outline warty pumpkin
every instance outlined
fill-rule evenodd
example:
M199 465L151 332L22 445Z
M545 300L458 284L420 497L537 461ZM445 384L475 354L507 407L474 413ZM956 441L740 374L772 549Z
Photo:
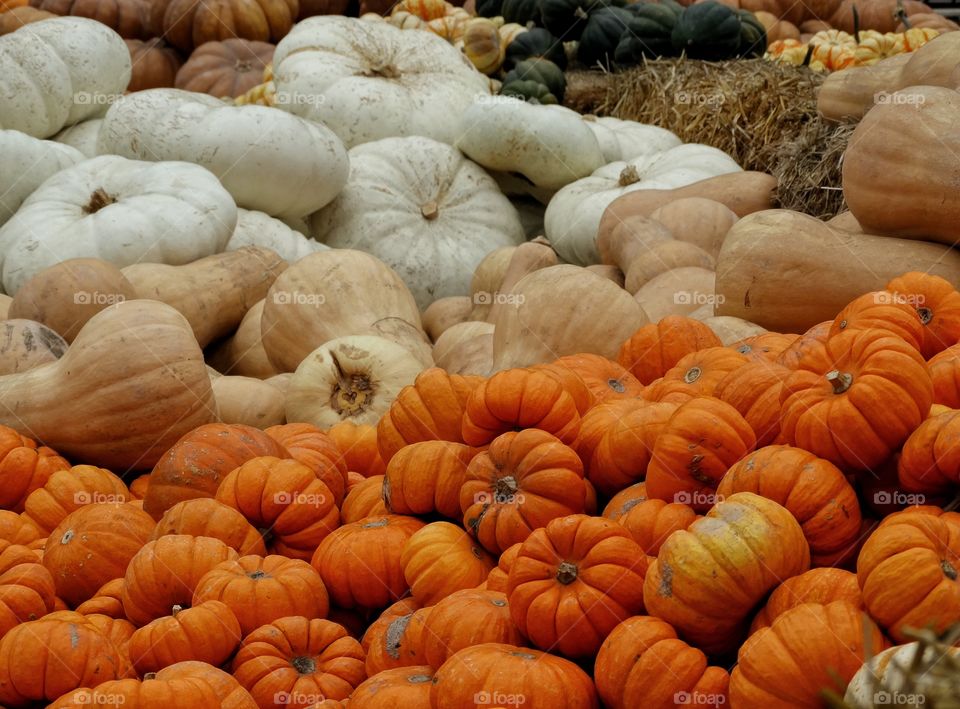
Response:
M151 536L152 540L172 534L212 537L220 540L242 555L254 554L263 556L267 553L263 538L259 531L248 522L238 510L212 498L196 498L177 503L167 510L156 524Z
M446 522L433 522L414 533L403 547L400 560L404 576L411 589L411 593L423 606L432 606L457 591L475 588L483 582L496 563L488 553L478 546L467 532L459 526Z
M32 492L44 486L53 472L70 468L69 463L50 448L37 445L35 441L20 434L10 427L0 425L0 488L4 493L0 500L0 507L5 511L22 512L25 501Z
M479 451L464 444L445 441L424 441L410 444L402 448L389 460L383 480L383 502L392 513L422 515L435 512L447 518L457 519L461 518L460 491L467 478L467 467Z
M916 311L922 325L921 352L925 358L929 359L943 350L960 342L960 293L944 278L927 273L910 272L893 279L886 284L886 290L892 292L897 300L904 301Z
M812 569L802 574L787 579L772 592L766 603L754 618L750 628L751 634L762 628L768 627L780 616L799 605L806 603L825 605L837 601L844 601L859 609L863 607L862 597L856 574L842 569L824 567Z

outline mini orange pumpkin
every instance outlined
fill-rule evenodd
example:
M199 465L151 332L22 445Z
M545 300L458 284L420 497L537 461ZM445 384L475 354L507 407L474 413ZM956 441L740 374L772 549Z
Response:
M648 324L639 330L623 343L618 354L618 362L635 376L643 384L648 385L662 376L688 354L711 347L720 347L722 343L715 333L706 325L699 321L681 316L668 316L655 323Z
M869 329L883 329L919 350L924 337L924 327L916 309L910 305L905 296L887 291L875 291L858 297L844 308L834 320L830 330L830 337L842 332Z
M289 453L289 456L275 456L282 458L290 457L312 469L317 477L325 483L333 494L335 504L339 506L342 502L345 494L348 468L339 448L331 436L313 425L304 423L293 423L270 427L264 432L282 444Z
M366 630L362 638L362 646L365 653L365 664L367 675L371 677L387 669L412 666L425 662L423 654L423 624L430 610L422 608L414 598L406 597L386 608Z
M509 571L518 554L523 543L517 543L507 548L500 556L496 566L490 572L487 578L485 589L491 591L495 591L506 593L508 582Z
M757 446L769 445L777 439L780 433L780 396L783 383L790 373L786 367L767 360L760 360L746 365L731 372L719 382L714 392L715 397L733 406L744 418L753 430L757 438Z
M0 510L0 540L20 545L28 545L42 538L42 533L32 521L22 515L9 510Z
M340 512L341 523L346 525L368 517L390 514L382 494L384 479L384 475L378 475L366 479L348 492Z
M856 574L845 570L833 568L815 568L786 580L773 591L762 609L755 616L750 628L751 634L764 627L768 627L782 614L803 603L812 603L824 605L836 601L845 601L858 608L863 608L862 597Z
M770 332L765 332L739 341L730 345L731 348L742 354L752 361L764 361L775 362L780 355L784 351L798 339L801 335Z
M24 502L32 492L44 486L53 472L70 468L69 463L50 448L43 446L38 447L34 441L21 435L11 428L0 425L0 508L17 512L23 511Z
M385 464L381 457L378 445L378 436L376 427L364 424L357 424L352 421L347 420L334 425L327 433L340 451L343 462L348 471L354 471L365 477L385 474Z
M460 490L466 479L468 465L478 451L461 443L437 440L413 443L402 448L390 459L383 482L383 500L392 513L421 515L435 512L445 517L456 519L461 516Z
M112 618L126 618L121 598L124 582L124 578L118 578L110 581L99 588L92 598L77 606L76 611L85 615L92 614L105 615Z
M927 362L927 370L932 380L934 393L933 398L934 404L939 404L951 408L960 408L960 344L950 346L932 357Z
M702 396L712 396L717 385L730 373L747 364L749 360L742 354L731 348L723 347L711 347L686 355L673 367L663 375L663 382L681 382L690 388L692 394Z
M152 532L151 539L157 539L164 535L177 534L212 537L219 539L239 553L265 555L266 549L263 538L259 531L250 524L238 510L212 498L197 498L178 503L166 511Z
M617 520L630 534L633 539L647 555L656 556L662 544L674 531L686 529L699 517L690 506L679 503L668 503L658 499L649 499L633 506Z
M960 293L945 278L920 272L910 272L892 280L885 286L886 290L896 294L913 306L918 314L923 327L921 351L925 358L930 358L947 348L960 342Z
M24 546L0 542L0 639L18 624L42 617L54 610L55 600L55 584L52 575L40 562L33 551Z
M602 513L603 517L616 521L620 519L636 505L641 504L649 498L646 491L646 483L640 482L630 486L622 490L612 497L605 507Z
M431 668L425 665L388 669L370 677L358 686L350 696L350 703L357 707L372 709L379 707L428 707L430 703L430 695L433 677ZM322 702L308 709L340 709Z
M630 398L632 399L616 399L601 403L593 407L582 417L580 431L574 446L584 465L588 472L595 450L609 430L622 418L635 409L648 405L645 399Z
M49 535L69 514L89 504L100 503L124 503L130 499L130 493L121 479L106 469L85 465L79 465L71 468L54 472L42 487L29 495L24 504L24 515L43 532Z
M834 321L825 321L812 327L808 330L781 352L775 361L789 369L797 369L800 360L816 353L820 353L824 351L823 345L829 336Z
M423 653L427 662L435 671L452 655L462 649L487 642L492 642L521 645L525 642L511 618L508 601L505 593L488 590L464 589L451 594L435 605L426 616L423 631Z
M403 548L400 561L404 575L413 596L426 606L433 605L456 591L473 588L484 582L496 562L485 551L475 544L471 536L462 528L447 522L435 522L425 526L412 535Z
M643 390L643 385L637 378L621 365L600 355L586 353L563 356L551 364L555 367L562 367L570 370L581 378L593 396L594 402L599 403L622 398L639 397Z

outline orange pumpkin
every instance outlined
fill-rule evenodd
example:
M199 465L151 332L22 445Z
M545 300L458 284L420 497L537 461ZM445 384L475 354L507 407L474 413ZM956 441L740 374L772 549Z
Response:
M54 579L48 570L42 565L34 552L25 546L0 541L0 639L18 624L42 617L54 610L56 592Z
M863 608L863 602L856 574L845 570L833 568L815 568L786 580L773 591L764 606L754 618L750 628L751 634L764 627L768 627L780 616L799 605L806 603L812 603L824 605L837 601L844 601L858 608Z
M17 512L23 512L25 499L34 491L44 486L53 472L70 468L69 463L50 448L43 446L38 447L34 441L17 433L14 429L0 425L0 508Z
M348 492L340 511L341 524L349 524L367 517L390 514L382 494L384 480L384 476L378 475L366 479Z
M487 578L485 589L489 591L494 591L506 593L508 583L509 571L518 554L523 543L518 543L509 547L500 555L496 566L490 572Z
M766 360L749 363L731 372L719 382L714 391L714 396L734 407L743 417L753 430L757 438L756 446L764 446L773 443L780 435L780 396L783 383L790 373L786 367Z
M756 440L752 428L731 405L711 397L699 397L678 407L656 438L647 472L646 491L650 497L689 505L698 512L706 511L716 502L716 486L730 466L754 449Z
M70 513L88 504L103 503L123 503L129 500L130 493L121 479L106 469L84 465L80 465L57 471L52 474L43 486L30 494L24 504L24 516L48 536Z
M0 540L20 545L28 545L40 539L42 534L38 527L31 521L22 515L9 510L0 510Z
M752 361L764 361L775 362L780 355L801 336L794 334L787 334L772 332L766 332L743 339L730 345L731 348L742 354Z
M932 402L932 383L919 352L904 341L881 330L868 330L841 334L830 338L824 345L825 357L809 354L801 358L797 369L784 383L781 398L781 427L784 441L809 451L842 467L861 470L877 466L901 445L926 416Z
M573 446L580 457L588 472L594 452L603 438L614 425L631 411L646 406L647 402L642 399L632 398L630 399L616 399L601 403L593 407L582 417L579 435Z
M387 669L411 666L424 663L423 646L423 624L431 609L423 609L414 598L408 597L396 602L384 610L366 630L362 638L362 645L365 655L365 664L367 675L371 677Z
M435 522L425 526L412 535L403 548L400 561L404 576L414 597L425 606L432 606L456 591L473 588L483 583L496 563L484 550L476 545L468 533L460 527L447 522Z
M605 507L602 513L603 517L616 521L620 519L636 505L641 504L649 498L646 492L646 487L645 483L641 482L630 486L622 490L612 497Z
M358 686L350 696L350 703L355 707L371 709L387 709L391 707L428 707L430 703L430 695L433 677L431 667L424 665L386 670L370 677ZM338 709L334 706L321 703L308 709Z
M643 611L643 580L649 563L646 554L623 527L609 520L583 515L572 515L554 520L541 529L535 530L522 545L510 569L507 593L511 616L520 631L537 647L571 657L587 657L596 653L606 636L620 621Z
M633 506L617 520L630 534L633 539L647 555L656 556L662 544L674 531L686 529L699 517L690 506L679 503L669 503L656 499L650 499Z
M841 332L849 332L857 330L882 329L900 338L920 351L924 335L924 327L916 309L910 304L905 296L887 291L869 292L857 298L841 310L833 322L830 331L830 336L834 336Z
M175 76L175 86L179 89L207 94L220 98L232 99L241 96L263 82L264 70L271 63L275 48L272 44L232 37L218 41L209 41L195 48Z
M585 382L571 367L559 365L555 362L537 364L530 367L531 370L548 374L560 382L564 389L572 396L581 417L596 404L596 400Z
M663 375L663 382L681 382L689 387L692 394L702 396L712 396L717 384L732 372L748 363L746 356L731 348L723 347L710 347L687 355Z
M950 410L944 413L929 417L913 432L904 444L897 466L897 476L901 487L908 493L932 496L952 491L960 480L960 452L955 443L960 425L960 411Z
M594 675L600 697L608 709L633 709L638 706L653 709L669 709L680 704L720 707L726 705L730 677L725 669L708 665L706 656L699 650L688 645L677 637L675 630L667 623L657 618L640 615L623 621L609 634L597 654Z
M810 355L823 352L825 343L830 333L834 321L825 321L812 327L781 352L775 361L789 369L797 369L800 361Z
M544 372L525 369L512 369L499 372L477 386L467 399L464 409L462 424L463 441L472 446L484 446L504 432L520 429L537 428L552 434L566 444L573 443L579 431L580 414L574 398L557 378Z
M122 593L124 582L124 578L117 578L108 582L99 588L92 598L77 606L75 610L85 615L93 614L104 615L113 618L126 618L122 602Z
M333 494L335 504L341 505L345 494L348 468L340 450L331 436L311 424L301 423L294 423L270 427L264 431L284 446L289 452L289 456L275 456L282 458L290 457L312 469L317 477L325 483Z
M467 467L478 451L461 443L436 440L410 444L401 449L390 459L383 482L383 499L391 513L423 515L435 512L445 517L456 519L461 516L460 499L460 490L466 479Z
M676 365L684 356L703 349L722 346L722 342L712 330L702 322L682 316L668 316L655 323L644 326L623 343L618 354L617 361L637 378L642 384L649 385Z
M436 604L425 617L423 632L423 653L427 663L435 670L441 667L448 658L461 649L489 642L523 645L524 641L511 617L507 598L504 593L488 590L464 589L451 594Z
M598 403L624 398L638 397L642 393L643 384L620 364L597 354L584 353L564 356L552 363L554 367L567 368L581 378L593 396L594 401Z
M951 408L960 408L960 345L952 345L935 355L927 361L927 370L931 378L933 386L933 398L934 404L939 404Z
M212 498L197 498L178 503L166 511L152 532L151 540L170 534L182 534L217 538L241 554L266 555L266 549L263 538L259 531L250 524L238 510Z
M551 434L536 428L506 433L494 440L486 451L473 458L467 469L466 480L459 491L464 526L489 552L498 554L515 543L524 541L533 530L544 526L553 519L585 511L586 500L582 463L574 451Z
M960 293L945 279L934 275L918 272L909 272L887 283L885 288L910 304L917 312L923 327L921 351L925 358L930 358L942 351L960 342Z
M347 470L358 472L364 477L385 474L385 464L381 457L378 445L378 437L376 427L364 424L359 424L346 420L335 425L327 432L341 453L341 457Z
M832 464L804 450L782 445L774 445L759 449L734 464L722 479L717 489L718 495L726 497L741 492L751 492L776 502L792 513L801 527L809 546L813 563L818 564L854 543L859 535L862 519L856 493L842 472Z

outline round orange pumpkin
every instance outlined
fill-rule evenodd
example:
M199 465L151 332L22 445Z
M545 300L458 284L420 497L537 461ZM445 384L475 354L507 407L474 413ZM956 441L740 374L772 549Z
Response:
M843 308L834 320L830 330L830 336L834 336L842 332L850 332L858 330L880 329L902 339L920 351L924 335L924 327L916 309L908 301L904 295L887 291L876 291L862 295Z
M485 587L486 590L506 593L508 585L509 571L523 543L517 543L507 548L499 557L496 568L495 566L488 575Z
M264 69L272 62L275 46L264 41L253 41L236 37L230 37L219 41L209 41L195 48L175 76L175 86L179 89L209 94L218 98L232 99L242 95L263 82Z
M757 439L757 446L769 445L777 439L780 433L780 396L783 383L790 373L786 367L767 360L761 360L752 362L731 372L719 382L714 391L714 396L734 407L743 417L753 430Z
M662 379L665 383L670 382L682 383L688 387L692 394L699 396L712 396L716 387L728 374L745 365L749 362L746 356L729 347L710 347L686 355L673 367L665 372Z
M522 645L524 640L511 618L507 596L501 592L487 590L465 589L451 594L436 604L425 617L423 632L423 654L429 666L436 670L451 656L462 649L488 642Z
M622 490L612 497L605 507L602 513L603 517L616 521L620 519L635 506L644 502L649 498L646 492L646 487L645 483L641 482L630 486Z
M384 474L386 467L379 450L377 428L370 425L354 423L348 419L333 426L327 433L341 453L341 458L346 468L350 471L354 471L365 477Z
M106 583L97 590L93 597L76 607L76 611L85 615L92 614L105 615L112 618L126 618L121 597L124 583L124 578L116 578Z
M932 357L927 362L927 370L931 378L933 386L933 398L934 404L938 404L951 408L960 408L960 344L948 347Z
M658 499L649 499L633 506L617 520L630 534L633 539L647 555L656 556L663 542L675 531L686 529L699 517L690 506L679 503L668 503Z
M80 465L57 471L52 474L43 486L30 494L24 504L24 516L48 536L70 513L90 504L101 503L124 503L130 499L130 493L121 479L106 469L85 465Z
M731 344L730 347L754 362L761 361L775 362L782 353L798 339L800 335L789 333L767 332L752 336Z
M265 432L284 446L289 452L289 456L277 456L282 458L290 457L312 469L317 477L326 484L334 495L335 504L340 505L345 495L348 467L340 449L330 435L311 424L301 423L291 423L267 428Z
M166 88L173 87L176 75L181 66L182 61L177 51L170 47L160 38L152 38L147 40L133 39L125 40L130 55L132 70L131 79L127 87L128 91L132 92L156 88Z
M643 385L638 379L619 363L597 354L584 353L562 357L552 363L554 367L567 368L581 379L592 394L594 402L601 403L612 400L639 397L643 390Z
M617 399L598 404L590 409L581 419L581 425L579 434L573 446L583 462L586 471L589 471L593 454L603 438L614 425L631 411L646 406L648 402L643 399L634 398L630 399Z
M722 342L708 326L697 320L681 316L668 316L655 323L648 324L639 330L623 343L618 354L618 362L635 376L642 384L649 385L672 368L686 355L704 349L721 346Z
M389 606L369 626L364 633L361 641L365 656L365 665L368 676L373 676L387 669L411 666L424 663L423 648L423 623L431 609L423 609L413 597L407 597Z
M212 498L197 498L178 503L166 511L154 529L150 539L157 539L168 534L182 534L217 538L241 554L250 554L265 555L266 551L262 535L243 516L238 510Z
M382 494L384 479L384 475L377 475L366 479L348 492L340 511L341 524L349 524L367 517L390 514L387 508Z
M391 513L423 515L435 512L447 518L459 518L461 514L460 499L460 490L466 479L468 465L479 451L461 443L436 440L413 443L402 448L389 460L383 484L383 499Z
M955 442L960 421L960 411L950 410L943 413L928 417L908 438L897 461L897 478L905 493L935 496L952 491L960 479L960 460Z
M34 491L44 486L53 472L70 468L69 463L50 448L43 446L38 447L34 441L21 435L11 428L0 425L0 492L0 508L16 512L23 512L25 499Z
M425 606L434 605L456 591L473 588L484 582L495 563L488 553L478 546L463 528L447 522L435 522L425 526L413 534L404 546L400 560L404 576L414 597Z
M199 3L192 0L156 0L149 5L148 29L156 36L163 36L168 42L185 53L208 42L236 38L267 42L276 42L286 35L295 21L298 11L298 0L259 0L255 2L242 3L237 1L212 4Z
M370 677L358 686L350 696L350 705L359 709L390 709L394 707L422 707L426 709L430 704L430 694L433 676L430 666L422 665L386 670ZM321 703L312 709L334 709Z
M28 545L41 539L42 534L34 523L22 515L9 510L0 510L0 540L19 545Z
M925 358L930 358L942 351L960 342L960 293L945 279L935 275L918 272L909 272L890 281L885 288L907 302L916 310L923 327L921 351Z
M801 359L824 351L823 344L829 336L834 321L825 321L810 328L779 354L775 361L789 369L796 369Z
M54 610L55 602L55 584L52 575L40 562L35 553L25 546L0 542L0 638L7 634L11 629L21 623L38 619Z
M751 634L762 628L770 626L775 620L786 612L803 603L812 603L824 605L836 601L844 601L858 608L863 608L862 597L856 574L842 569L832 568L815 568L786 580L773 591L763 607L754 618L750 627Z

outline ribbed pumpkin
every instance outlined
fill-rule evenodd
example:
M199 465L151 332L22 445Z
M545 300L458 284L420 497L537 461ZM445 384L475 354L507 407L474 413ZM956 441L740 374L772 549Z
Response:
M713 394L716 398L733 406L743 417L753 430L757 439L757 446L769 445L777 439L780 433L780 396L783 382L791 374L789 369L766 359L752 362L731 372L718 383Z
M425 526L412 535L403 548L400 560L404 576L414 597L425 606L431 606L457 591L476 587L484 582L496 562L488 553L478 546L467 532L459 526L446 522L435 522Z
M507 593L511 616L518 628L536 647L571 657L588 657L596 653L606 636L619 622L643 611L643 581L649 562L645 553L622 526L608 520L584 515L573 515L557 519L532 533L522 545L510 569Z
M24 546L0 541L0 639L20 623L37 619L54 610L55 598L55 584L52 575L40 562L34 551Z
M631 709L642 706L651 709L668 709L684 703L718 707L725 706L730 676L725 669L708 665L706 656L699 650L688 645L677 637L675 630L663 620L649 616L638 615L623 621L609 634L597 654L594 675L600 697L608 709Z
M92 598L77 606L76 611L85 615L92 614L105 615L112 618L126 618L121 598L124 582L124 578L118 578L110 581L99 588Z
M348 471L355 471L366 477L383 474L385 470L385 464L381 457L378 445L377 428L372 426L363 424L357 424L351 421L344 421L332 427L327 433L340 451L342 460Z
M518 554L523 543L518 543L509 547L500 555L496 567L491 570L487 578L485 590L496 591L506 593L508 582L509 571Z
M753 361L766 361L775 362L782 352L795 342L800 336L796 334L787 334L772 332L768 332L746 338L730 345L730 347Z
M581 378L593 395L595 402L600 403L619 398L634 398L640 396L644 386L628 371L621 365L600 355L585 353L562 357L552 363L556 367L567 367Z
M677 408L656 438L647 472L646 491L650 497L689 505L698 512L707 511L716 501L716 486L732 464L754 449L756 438L750 426L731 405L711 397L698 397Z
M834 321L825 321L810 328L780 353L775 362L791 369L797 369L800 361L810 355L823 352L825 342L829 336Z
M618 362L633 374L641 383L646 385L661 377L678 363L684 356L697 351L713 347L720 347L722 343L717 336L708 326L697 320L681 316L668 316L656 323L649 324L640 329L624 342L618 354Z
M89 504L73 512L51 533L44 550L43 563L55 580L57 593L71 608L93 597L103 584L124 574L130 561L151 537L155 523L148 514L128 504Z
M923 628L931 625L938 634L960 620L960 526L933 515L908 509L888 516L866 541L857 560L857 573L866 609L896 642L907 642L903 628Z
M302 423L291 423L267 428L265 432L280 443L289 452L289 456L276 456L282 458L290 457L312 469L316 475L329 487L334 496L335 504L340 505L344 497L348 467L340 449L332 437L312 424Z
M35 524L25 517L10 510L0 510L0 540L19 545L27 545L40 539L42 534Z
M750 628L751 634L764 627L768 627L779 617L793 608L804 603L812 603L824 605L836 601L844 601L858 608L863 608L862 597L856 574L842 569L830 568L815 568L786 580L771 593L766 603L754 618Z
M239 511L212 498L197 498L179 503L167 510L152 532L151 539L157 539L164 535L177 534L212 537L220 540L241 554L266 554L266 548L261 533L249 523Z
M435 512L447 518L459 519L461 515L460 490L466 479L467 467L478 451L464 444L438 440L413 443L399 450L391 459L387 467L383 483L383 498L391 513L421 515Z
M237 509L255 528L265 530L267 546L271 552L309 561L317 547L339 524L339 512L329 487L307 466L295 460L286 460L265 456L252 459L225 476L216 494L217 501Z
M526 369L511 369L497 373L477 386L465 402L462 426L463 442L473 446L484 446L506 431L528 428L538 428L554 435L566 444L574 442L579 430L580 416L575 400L558 379L543 372Z
M358 641L350 637L342 626L327 620L293 616L279 619L257 629L245 637L232 663L232 673L239 683L247 689L261 707L281 705L306 706L324 699L345 699L365 678L363 649Z
M952 345L935 355L927 361L927 369L933 384L933 398L934 404L940 404L952 408L960 408L960 345Z
M837 315L830 330L830 337L842 332L869 329L882 329L920 350L924 335L924 327L916 309L909 303L906 296L886 291L877 291L862 295L850 303Z
M730 373L748 363L747 358L732 348L722 347L710 347L686 355L663 375L664 382L681 382L689 387L693 395L712 396L717 384Z
M449 595L434 606L426 616L423 631L423 653L427 663L436 671L449 657L461 649L488 642L522 645L524 641L511 618L506 594L500 592L487 590L465 589Z
M86 505L94 503L122 503L129 500L130 494L121 479L106 469L85 465L79 465L71 468L54 472L42 487L29 495L24 504L24 516L48 536L70 513Z
M524 541L533 530L544 526L553 519L585 511L586 499L582 464L575 451L547 432L535 428L503 434L494 440L487 451L479 454L470 462L460 496L464 527L491 553L499 554L513 544Z
M960 481L960 452L955 442L960 431L960 411L951 410L925 419L910 436L905 443L897 464L897 476L900 484L907 493L927 495L937 495L952 491Z
M559 381L565 390L573 397L577 410L581 417L597 403L593 394L581 376L569 366L562 366L556 361L536 364L528 368L533 371L546 373Z
M358 686L350 696L350 701L355 707L373 709L380 707L429 707L433 675L430 666L421 665L387 670L370 677ZM308 709L338 709L332 705L321 703Z
M318 546L311 563L319 572L333 602L340 607L374 609L383 608L399 599L408 589L400 559L403 547L411 536L425 525L411 516L385 515L366 518L343 526L332 533Z
M646 406L648 402L642 399L630 398L632 399L618 399L598 404L590 409L582 418L580 432L575 442L574 447L581 459L588 474L592 459L597 447L611 428L622 418L634 410Z
M856 493L840 469L829 462L801 449L782 445L774 445L759 449L734 464L722 479L717 489L718 495L725 497L742 492L755 493L780 504L793 514L802 529L809 546L813 564L818 565L855 541L859 535L862 520Z
M921 351L925 358L930 358L947 348L960 342L960 293L945 279L934 275L918 272L910 272L888 282L885 289L900 296L916 310L923 326L923 335Z
M484 18L472 18L465 23L462 37L464 53L476 69L484 74L491 75L498 71L504 62L506 46L499 33L498 26L491 20Z
M340 512L341 524L349 524L367 517L382 515L390 513L385 504L382 493L384 480L383 474L366 479L351 489L346 496Z
M826 605L802 604L784 613L768 628L763 628L748 638L739 650L738 663L731 673L730 688L730 704L734 707L769 707L773 709L815 709L823 706L822 691L830 689L842 695L847 684L861 667L868 654L875 654L889 645L880 631L856 606L844 601L836 601Z
M641 482L630 486L622 490L612 497L603 510L602 516L617 522L620 519L631 509L635 506L649 499L649 497L646 492L646 487L645 483Z
M824 357L809 353L800 359L797 370L784 383L782 392L781 427L784 441L807 450L840 466L857 470L868 469L879 464L901 445L926 416L932 402L932 384L923 360L915 348L882 330L867 330L837 335L826 341Z
M432 609L423 609L417 601L411 597L407 597L389 606L368 627L362 637L362 646L366 656L365 665L368 676L372 676L387 669L417 665L425 662L423 647L423 626L427 616Z
M38 447L34 441L21 435L11 428L0 425L0 492L0 508L21 513L26 497L35 490L42 488L53 472L70 468L69 463L50 448L43 446Z
M650 499L633 506L616 521L627 529L633 539L647 555L656 556L664 541L675 531L686 529L699 517L690 506L679 503L669 503L656 499Z
M664 542L656 559L651 565L644 582L644 601L648 612L670 623L681 636L708 654L720 654L736 648L754 607L773 588L785 580L810 569L809 548L798 523L788 511L776 503L751 493L738 493L715 505L704 518L696 521L685 531L675 532Z

